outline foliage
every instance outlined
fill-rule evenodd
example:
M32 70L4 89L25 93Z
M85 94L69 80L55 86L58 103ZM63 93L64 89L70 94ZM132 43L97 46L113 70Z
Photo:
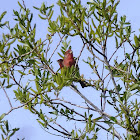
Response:
M110 134L112 134L112 138L125 139L127 140L140 138L140 123L139 119L140 115L140 104L139 100L140 80L140 75L139 71L140 65L140 36L135 35L131 27L131 23L127 21L126 15L119 17L117 11L117 6L119 5L119 1L113 0L92 0L90 3L88 0L85 6L81 0L58 0L57 4L60 8L60 14L54 20L55 5L48 6L47 4L43 3L40 8L33 6L39 12L38 17L48 23L48 32L46 35L46 39L42 40L42 38L37 39L36 23L33 25L34 14L23 4L19 2L20 11L13 10L16 23L14 27L11 27L8 21L4 22L1 22L7 12L3 12L0 17L0 28L4 29L6 28L10 31L7 33L3 33L3 37L0 43L0 68L1 88L5 93L11 107L10 111L0 116L1 120L12 111L23 106L39 118L36 120L46 129L53 129L63 137L65 138L83 140L81 139L93 140L97 139L101 129ZM54 68L52 56L58 53L59 56L63 58L65 51L69 48L73 48L76 46L70 46L71 42L68 40L73 40L76 38L80 38L84 46L78 46L79 51L79 55L76 61L79 62L84 50L88 51L88 56L85 56L82 63L91 69L90 78L86 79L87 75L87 71L85 71L84 76L80 76L78 69L73 66L70 68L65 68L60 71L55 72L55 68ZM74 93L79 95L79 101L84 101L83 106L73 102L73 100L65 100L62 95L64 87L67 88L67 92L70 87ZM63 116L65 121L74 122L79 122L83 124L84 128L73 127L69 132L58 120ZM9 130L8 121L3 121L3 125L1 123L1 130L3 131L2 138L3 140L5 136L10 138L18 129ZM10 100L5 89L13 89L14 87L13 94L15 94L16 100L20 100L21 106L13 108ZM87 83L87 86L80 93L79 86L74 85L81 79ZM56 36L60 39L53 52L48 59L47 55L52 51L50 46L52 45ZM101 107L98 107L93 97L92 93L99 94ZM91 91L91 99L88 99L83 93L88 87ZM119 133L117 129L118 126L127 131L127 134ZM44 105L47 109L40 109L36 106ZM112 109L112 114L108 113L108 106ZM6 132L3 127L4 124L6 127ZM19 78L15 78L17 74ZM82 108L82 112L78 111ZM50 111L46 112L48 108ZM112 45L110 42L112 40Z
M7 120L5 121L1 121L0 124L0 128L2 132L1 135L2 140L10 140L10 139L15 133L15 132L19 130L19 128L15 128L11 130L10 130L8 121Z

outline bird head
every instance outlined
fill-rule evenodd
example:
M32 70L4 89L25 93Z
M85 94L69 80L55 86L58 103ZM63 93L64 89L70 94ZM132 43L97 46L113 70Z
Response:
M63 59L58 59L57 61L59 64L63 62Z
M61 69L63 66L64 68L63 63L63 59L58 59L57 61L59 64Z
M69 49L69 50L66 51L64 57L67 58L73 58L73 51Z

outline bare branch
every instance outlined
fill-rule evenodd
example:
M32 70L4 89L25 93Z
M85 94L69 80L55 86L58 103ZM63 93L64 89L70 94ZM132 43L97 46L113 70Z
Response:
M25 103L20 106L16 107L12 107L7 113L4 114L7 115L12 112L12 111L23 107L34 100L38 95L37 93L35 96Z
M75 67L77 66L79 59L82 53L85 46L85 44L82 38L83 44L83 46L81 50L79 55L76 60Z
M56 100L62 101L71 105L81 108L90 110L95 111L95 110L89 107L86 107L75 104L70 102L63 99L57 98L58 99L53 99L53 101Z
M65 35L64 35L61 37L59 33L58 34L60 38L60 40L56 47L51 55L49 59L50 60L59 46L63 39Z
M1 82L0 83L0 84L7 98L11 108L13 108L12 105L12 104L8 95Z
M109 60L108 59L109 63L113 57L118 50L122 45L123 43L127 41L128 40L126 40L122 42L116 49L113 53Z

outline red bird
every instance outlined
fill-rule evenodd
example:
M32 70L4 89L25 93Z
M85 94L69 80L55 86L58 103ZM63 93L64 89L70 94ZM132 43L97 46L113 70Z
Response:
M73 57L73 51L71 50L69 50L65 52L64 59L60 59L56 61L59 63L61 69L64 67L68 67L66 68L73 66L71 65L75 65L75 61L76 62Z
M73 57L73 51L71 50L67 50L69 51L66 51L64 56L63 65L66 67L72 67L70 66L75 65L75 61Z
M63 67L68 67L66 68L73 66L71 65L75 65L76 61L74 59L73 55L73 51L69 49L69 50L65 52L64 59L60 59L56 61L59 63L60 67L61 70ZM81 84L82 88L86 87L86 85L83 81L79 80L80 84Z

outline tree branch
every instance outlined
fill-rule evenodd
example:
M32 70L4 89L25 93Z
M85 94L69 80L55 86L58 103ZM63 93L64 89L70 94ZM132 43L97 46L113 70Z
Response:
M0 84L7 98L11 108L13 108L12 105L12 104L8 95L1 82L0 80Z

